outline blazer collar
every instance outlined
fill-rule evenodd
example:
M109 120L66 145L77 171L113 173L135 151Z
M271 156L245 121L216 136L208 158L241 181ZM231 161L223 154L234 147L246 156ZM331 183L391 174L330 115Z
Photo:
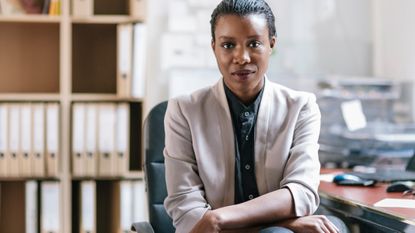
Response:
M255 170L257 184L258 190L260 194L264 194L266 192L267 188L265 173L266 153L268 143L268 134L269 130L270 116L272 105L272 84L265 75L265 85L261 102L259 109L257 118L256 122L255 141Z
M228 105L222 79L220 79L212 88L213 93L216 99L219 104L215 106L216 108L216 118L218 133L219 134L211 136L216 137L221 136L221 142L218 146L218 153L223 160L225 167L226 171L224 171L225 177L227 177L226 182L224 186L222 197L225 197L222 201L222 206L225 206L234 204L234 180L235 172L234 174L235 162L235 154L234 137L233 128L230 111Z

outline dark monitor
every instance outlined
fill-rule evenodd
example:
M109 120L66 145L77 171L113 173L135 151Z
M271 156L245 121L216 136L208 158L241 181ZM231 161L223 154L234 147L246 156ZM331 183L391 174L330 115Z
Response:
M411 171L415 172L415 152L414 154L410 159L407 164L406 169L407 171Z

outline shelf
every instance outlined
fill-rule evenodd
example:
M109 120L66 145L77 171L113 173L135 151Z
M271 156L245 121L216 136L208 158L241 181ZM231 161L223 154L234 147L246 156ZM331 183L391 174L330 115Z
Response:
M77 24L113 24L128 23L143 22L143 19L122 15L110 15L100 16L94 15L96 16L86 17L72 17L72 23Z
M132 98L120 97L114 94L73 94L71 97L71 101L74 102L104 102L108 101L115 102L143 102L143 98Z
M13 182L17 181L22 182L35 180L36 181L60 181L60 177L25 177L6 177L0 176L0 183L3 182Z
M32 23L59 23L61 20L61 16L38 15L28 15L23 14L19 15L0 15L0 22L13 22Z
M117 25L113 24L72 24L72 93L77 94L89 93L100 94L116 94L117 58Z
M145 175L143 171L135 171L133 172L129 172L129 174L124 175L124 178L127 179L144 179Z
M1 93L0 96L0 102L4 101L15 102L13 101L20 102L55 102L60 101L60 95L58 94L47 94L27 93L23 94L17 93Z
M0 184L0 216L1 232L25 232L25 184L22 182L4 182Z
M141 171L137 172L134 172L120 176L96 176L92 177L86 176L85 177L81 176L72 176L72 180L76 181L83 180L88 180L107 181L111 181L130 180L140 180L144 179L144 173Z
M46 172L47 176L30 176L28 163L14 163L19 171L22 166L21 176L0 176L0 232L24 232L36 223L38 232L59 232L64 233L79 232L80 211L79 190L82 183L89 180L96 184L96 227L93 231L102 233L120 232L120 190L123 183L139 184L138 196L144 207L144 174L142 170L142 129L144 98L123 97L117 89L118 51L118 25L127 24L144 23L145 16L145 0L92 0L93 6L90 17L79 17L83 8L77 12L73 7L74 0L61 0L61 15L55 16L36 14L0 14L0 122L1 144L6 141L11 152L11 137L18 146L30 140L30 150L43 144L43 150L53 149L48 140L58 143L58 172ZM78 102L95 105L109 103L116 106L121 105L129 107L128 117L129 127L122 140L129 140L128 145L129 160L128 167L121 171L104 176L82 177L74 175L72 164L72 106ZM27 196L35 197L37 216L28 217L27 213L31 211L33 205L27 205ZM50 118L49 104L60 104L57 110L58 117ZM42 218L49 214L56 218L54 225L47 226ZM33 0L6 0L7 4L13 3L32 4ZM26 195L31 189L33 183L37 184L36 195ZM4 166L11 167L9 161L0 160L0 169ZM44 207L43 203L53 203L54 210ZM17 126L21 129L31 128L31 132L18 130ZM36 0L36 4L44 4L44 0ZM40 105L44 106L46 111L40 111ZM144 209L135 207L139 212ZM27 142L24 151L28 151ZM45 194L59 194L53 196ZM77 0L82 3L87 1Z
M59 83L60 53L59 45L60 43L60 24L42 24L44 23L29 24L22 22L17 23L0 23L0 69L2 72L0 76L0 93L60 93Z
M94 15L128 15L129 13L129 0L99 0L99 3L98 1L94 1L94 10L93 8Z

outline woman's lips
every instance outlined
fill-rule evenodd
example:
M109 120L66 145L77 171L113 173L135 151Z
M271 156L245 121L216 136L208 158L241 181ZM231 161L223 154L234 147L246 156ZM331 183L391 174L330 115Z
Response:
M249 76L250 75L254 73L255 73L255 71L247 70L237 70L239 71L232 72L231 75L238 77L240 79L244 80L248 78Z
M249 74L254 73L254 71L248 70L240 70L230 73L233 75L245 75Z

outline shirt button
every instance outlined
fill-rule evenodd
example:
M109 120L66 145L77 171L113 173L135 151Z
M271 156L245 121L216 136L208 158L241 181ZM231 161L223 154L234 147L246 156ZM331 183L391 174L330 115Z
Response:
M245 164L245 169L248 170L250 169L250 165L248 163L246 166Z
M251 201L254 197L253 195L249 195L248 197Z
M245 112L244 114L246 117L249 116L249 112Z

